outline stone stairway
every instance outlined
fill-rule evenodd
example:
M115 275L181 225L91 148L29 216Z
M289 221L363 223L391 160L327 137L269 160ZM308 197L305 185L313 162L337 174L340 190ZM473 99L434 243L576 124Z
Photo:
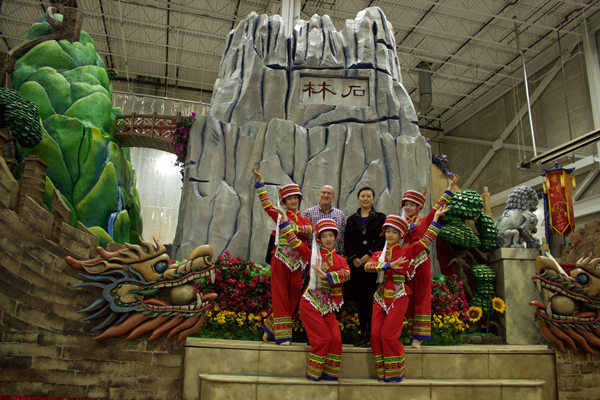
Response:
M344 345L340 382L310 382L303 377L309 347L305 344L296 343L288 347L257 342L188 338L185 345L183 396L185 400L256 399L334 399L345 400L395 397L406 399L427 399L544 400L557 400L554 351L542 345L489 345L425 346L420 349L406 348L407 376L400 384L384 383L376 381L370 350Z

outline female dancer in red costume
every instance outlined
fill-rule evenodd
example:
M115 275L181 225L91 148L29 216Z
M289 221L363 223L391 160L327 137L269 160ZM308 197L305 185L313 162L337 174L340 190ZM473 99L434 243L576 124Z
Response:
M307 379L315 381L323 380L338 381L342 350L342 342L340 330L335 314L340 308L343 302L343 284L350 279L350 269L344 258L336 253L334 247L338 232L336 222L332 219L323 219L317 222L316 227L317 236L313 242L312 252L305 243L297 239L284 213L280 210L284 222L280 226L280 235L296 250L301 254L303 259L311 261L310 281L300 300L300 315L311 346L311 350L308 355L306 374Z
M272 315L263 323L263 340L274 339L277 344L288 345L292 343L292 317L298 302L302 288L303 276L303 270L307 263L303 261L299 253L292 248L285 238L280 236L271 261L271 279ZM309 219L301 215L298 209L302 195L297 184L293 183L280 187L280 197L287 210L285 214L292 229L302 241L306 241L312 234L313 228ZM263 177L257 169L253 168L253 172L257 180L255 187L263 208L274 221L278 223L277 207L272 204L265 188Z
M405 316L410 323L409 328L412 332L412 347L419 348L422 341L431 340L431 304L432 272L431 263L427 249L413 259L411 263L414 268L414 274L407 276L407 283L413 294ZM417 191L408 190L401 201L405 218L409 224L409 228L404 238L404 244L410 244L419 240L425 233L432 221L436 211L444 207L452 198L459 176L455 175L442 196L425 217L418 213L423 207L425 200L425 195Z
M408 228L408 224L405 219L396 215L391 215L386 218L384 225L386 244L383 251L374 253L370 260L365 266L366 272L378 272L378 280L379 286L374 296L371 329L371 345L374 358L376 372L379 380L389 382L401 382L405 375L405 366L404 347L399 339L402 332L404 316L409 303L410 288L405 287L406 276L414 271L410 261L431 245L435 239L441 227L436 221L449 210L445 207L441 210L436 211L433 221L421 239L413 244L402 246L402 239Z

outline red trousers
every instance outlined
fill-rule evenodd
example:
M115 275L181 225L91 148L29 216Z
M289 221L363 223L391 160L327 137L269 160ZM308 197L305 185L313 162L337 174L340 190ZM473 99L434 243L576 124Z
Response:
M402 343L399 339L402 332L404 318L409 302L409 296L403 296L394 300L393 306L387 314L383 308L376 302L373 303L373 310L371 328L371 345L378 379L390 382L400 381L404 378L405 370L405 364L404 347Z
M292 317L298 304L303 281L302 280L302 268L299 268L292 272L289 268L274 256L271 263L271 284L272 306L272 315L264 323L263 328L278 344L288 341L292 341Z
M411 321L412 339L425 340L431 340L431 302L432 280L431 261L428 259L417 267L415 274L412 279L407 281L407 285L412 291L411 301L406 312L406 318Z
M300 301L300 315L311 346L311 350L308 356L308 362L306 374L309 379L316 380L322 379L333 380L337 380L339 376L339 372L342 350L342 343L341 334L335 314L333 311L327 313L323 315L307 300L303 297Z

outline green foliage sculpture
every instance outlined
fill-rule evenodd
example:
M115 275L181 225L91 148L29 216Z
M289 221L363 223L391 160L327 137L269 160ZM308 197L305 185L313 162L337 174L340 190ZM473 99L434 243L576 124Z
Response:
M492 217L482 212L483 201L480 195L472 190L464 190L455 194L449 203L450 210L443 218L443 226L440 232L439 237L457 251L456 256L448 263L456 265L459 279L464 282L468 282L466 271L470 269L479 283L474 294L467 284L465 288L472 300L479 299L482 304L476 303L483 309L488 309L489 298L486 298L487 292L480 286L480 278L485 280L486 274L482 272L481 276L477 276L481 271L482 266L478 266L475 258L470 250L476 249L485 252L493 251L497 246L497 238L498 232ZM476 232L467 223L468 219L473 221ZM483 303L487 304L483 308Z
M34 103L25 98L15 91L7 88L0 88L0 128L8 127L19 144L23 147L32 147L38 144L42 137L42 132L38 110Z
M16 61L12 77L13 88L36 105L42 122L41 141L34 147L17 146L17 155L20 160L31 154L37 155L49 165L47 175L49 179L48 186L57 188L71 209L76 219L80 221L100 238L101 244L105 245L108 241L138 243L142 228L139 199L135 183L135 176L128 156L114 140L112 133L115 115L121 111L112 107L112 88L103 61L97 54L95 43L86 32L81 31L79 41L71 42L67 40L46 40L34 46ZM31 27L27 39L31 40L51 33L55 30L47 21L45 15ZM62 20L61 15L53 14L58 20Z
M484 264L479 264L471 267L471 272L477 281L475 293L472 294L470 304L472 306L480 307L484 315L489 315L493 308L491 299L495 294L495 284L496 274L492 269L492 268Z
M464 190L455 194L449 204L450 210L443 218L444 225L439 235L442 240L449 244L455 249L478 249L484 252L490 251L496 248L497 229L491 217L485 213L481 211L483 207L483 202L479 194L472 190ZM474 220L478 235L477 236L464 220Z

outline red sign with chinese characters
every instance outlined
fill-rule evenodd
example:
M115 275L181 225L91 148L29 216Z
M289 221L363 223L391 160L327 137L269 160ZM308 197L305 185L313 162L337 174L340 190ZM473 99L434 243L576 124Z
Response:
M559 169L546 172L544 185L546 190L550 216L550 224L552 229L558 233L565 236L569 235L575 229L575 223L573 209L572 186L572 180L569 171L562 169Z

